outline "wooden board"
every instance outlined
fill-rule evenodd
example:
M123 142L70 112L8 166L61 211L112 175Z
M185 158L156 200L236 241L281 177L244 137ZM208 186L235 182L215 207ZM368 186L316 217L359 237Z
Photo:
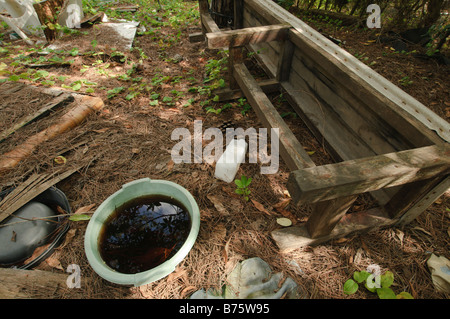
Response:
M284 40L287 36L289 25L272 25L270 26L260 26L235 30L230 30L206 34L208 48L213 49L218 49L224 47L234 47L245 46L249 44L255 44L273 41L279 41Z
M421 148L381 155L338 163L302 169L291 173L289 183L291 196L297 203L311 203L364 193L384 188L392 187L430 178L441 175L445 175L450 172L450 147L429 146Z
M270 24L288 23L293 27L295 35L292 39L296 46L311 58L318 64L328 70L329 78L333 78L336 83L341 83L350 87L354 94L361 99L371 101L367 104L374 112L383 114L383 119L387 121L391 127L395 127L407 138L411 139L416 147L442 143L445 141L450 142L450 127L446 121L438 116L425 106L367 66L349 53L338 46L302 21L285 10L271 0L246 0L245 5L251 7L251 12L256 12Z
M5 299L22 299L53 298L56 291L62 289L69 289L67 282L71 273L60 273L38 270L26 270L7 268L0 268L0 298ZM85 287L90 284L90 280L81 275L81 287Z
M260 120L266 128L279 128L279 134L278 138L280 143L280 153L290 169L295 169L314 166L314 163L290 130L287 125L272 104L248 70L244 64L235 64L233 70L234 77L258 116Z

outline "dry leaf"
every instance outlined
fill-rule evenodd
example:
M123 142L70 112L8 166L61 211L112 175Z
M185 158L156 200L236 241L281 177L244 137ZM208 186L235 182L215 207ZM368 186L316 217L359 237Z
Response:
M76 233L76 229L69 229L66 234L65 237L64 243L62 245L61 243L60 249L64 248L65 246L71 242L74 237Z
M395 232L400 241L401 244L403 244L404 234L404 232L400 231L402 230L396 229Z
M16 235L17 235L15 231L12 231L12 234L11 241L14 242L16 241Z
M169 274L167 278L167 282L170 282L175 280L187 274L187 271L183 268L181 267L177 267L175 271Z
M228 216L229 214L229 213L220 200L217 196L213 195L209 194L211 195L207 195L207 198L211 201L218 212L223 215Z
M284 210L288 205L291 201L293 199L289 197L290 198L286 198L282 200L278 203L274 205L273 204L273 209L274 208L280 211L280 210Z
M46 263L53 268L60 269L60 270L64 270L64 269L61 264L61 263L58 259L51 256L50 257L46 259Z
M184 299L190 294L196 290L198 289L194 286L188 286L186 287L181 291L180 295L181 299Z
M341 238L335 240L332 242L338 244L343 243L349 240L349 239L345 237L341 237Z
M270 216L271 214L266 210L262 204L252 199L251 200L255 207L257 209L261 212L262 212Z
M48 245L41 246L36 248L33 253L32 256L25 260L24 264L27 264L35 259L39 256L44 252L46 251L50 244L46 244Z
M56 207L58 213L63 214L67 214L67 213L63 208L58 205L57 208Z
M174 164L173 160L172 159L168 162L167 166L167 170L169 171L172 171Z
M96 205L95 203L93 204L81 207L80 208L76 210L74 214L77 215L77 214L81 214L91 211L91 209Z
M132 148L132 150L131 150L133 154L139 154L140 153L140 149L138 148Z
M225 239L226 238L227 230L224 224L223 225L222 223L215 226L212 232L210 239L215 241L216 242L222 243Z
M289 219L294 223L292 224L296 224L297 222L297 217L295 215L290 212L286 210L279 210L280 214Z

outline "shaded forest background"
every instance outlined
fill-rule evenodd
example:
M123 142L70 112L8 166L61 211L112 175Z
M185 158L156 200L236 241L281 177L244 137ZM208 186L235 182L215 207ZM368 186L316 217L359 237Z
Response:
M418 34L423 35L427 31L431 41L426 43L430 49L430 54L443 49L448 49L446 43L450 34L450 20L449 16L450 0L397 0L393 1L381 0L291 0L276 0L276 2L288 10L294 10L307 11L319 14L324 14L336 19L340 19L347 24L354 24L366 27L366 21L370 13L366 11L370 4L376 4L380 7L381 15L381 29L377 32L403 32L407 30L422 30Z

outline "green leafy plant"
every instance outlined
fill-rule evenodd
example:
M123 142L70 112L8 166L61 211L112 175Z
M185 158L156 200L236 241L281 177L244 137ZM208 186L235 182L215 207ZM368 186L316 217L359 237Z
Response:
M241 179L237 179L234 181L237 186L237 188L235 191L235 193L242 195L247 202L249 200L249 196L251 192L248 187L250 184L252 180L252 178L249 178L242 174Z
M391 271L387 271L382 275L381 275L378 282L374 275L366 271L355 271L353 275L353 279L349 279L344 283L343 290L345 294L349 295L353 294L357 292L359 288L359 284L364 284L364 287L369 291L378 295L379 299L414 299L410 294L406 292L402 292L396 295L394 291L390 288L394 281L394 275ZM373 278L375 278L375 283L371 282ZM372 284L367 284L370 282Z

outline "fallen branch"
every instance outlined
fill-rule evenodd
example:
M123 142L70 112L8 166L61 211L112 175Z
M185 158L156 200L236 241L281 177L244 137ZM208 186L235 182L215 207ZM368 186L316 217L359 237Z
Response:
M5 197L0 203L0 223L10 216L24 205L48 189L62 180L68 177L77 171L82 168L82 165L61 173L39 174L34 174Z
M62 105L68 102L72 102L74 100L72 95L65 93L58 97L48 103L43 107L36 112L25 117L21 122L16 124L11 128L4 131L0 134L0 142L7 138L7 137L15 132L19 129L25 126L43 116L48 113L53 109Z
M32 154L37 147L41 144L77 126L90 114L94 111L102 109L104 105L102 99L95 97L83 96L78 105L68 112L61 118L60 122L46 129L27 139L26 141L9 152L4 154L0 158L0 176L8 170L13 168L21 161Z

